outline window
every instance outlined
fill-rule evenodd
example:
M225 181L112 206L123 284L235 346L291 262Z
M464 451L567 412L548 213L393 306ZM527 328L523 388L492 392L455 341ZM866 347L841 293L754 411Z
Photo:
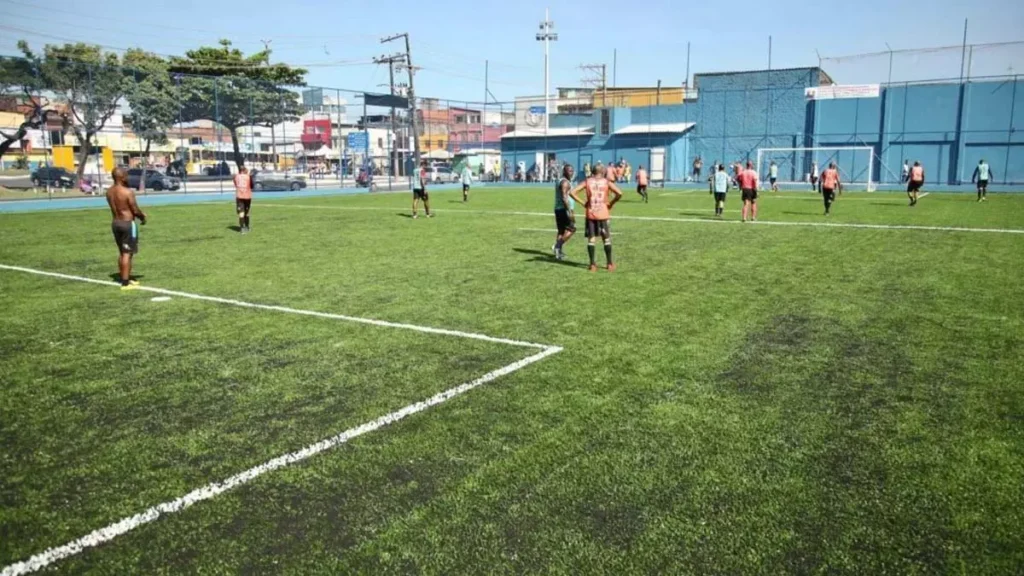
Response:
M475 142L479 142L479 134L475 133L474 133L470 135L470 141Z
M480 124L481 122L481 117L478 113L474 115L470 116L470 123L475 124Z
M378 145L378 148L384 148L383 138L381 137L379 137L377 141Z
M431 142L432 143L430 139L426 139L424 143L424 147L428 148L428 150L431 146Z
M190 137L189 141L191 145L202 145L203 141L202 137Z
M600 131L600 135L605 136L609 135L610 129L610 109L602 109L601 112Z

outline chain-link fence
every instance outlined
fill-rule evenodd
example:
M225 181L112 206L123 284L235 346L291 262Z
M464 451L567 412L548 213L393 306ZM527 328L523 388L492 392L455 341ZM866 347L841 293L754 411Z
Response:
M566 163L580 173L598 163L622 165L625 179L643 167L653 182L703 181L714 164L754 161L763 149L866 147L874 149L869 169L852 160L848 170L876 182L899 182L904 161L921 160L941 182L956 184L970 179L972 166L983 157L992 165L997 183L1024 182L1024 142L1017 136L1024 117L1024 90L1013 71L1021 59L1023 42L821 58L820 67L697 75L684 85L626 89L607 87L567 89L556 95L487 103L419 97L414 118L405 94L272 85L241 76L180 74L141 61L130 66L49 59L0 58L0 186L97 188L108 182L112 166L131 167L131 176L145 190L175 189L204 192L230 190L230 177L243 165L263 175L256 182L265 189L334 188L341 186L408 187L418 153L428 164L428 178L435 182L458 181L467 167L475 180L518 182L552 180ZM831 84L868 84L868 94L853 98L822 99L807 90ZM795 154L785 162L788 180L807 178L812 156Z

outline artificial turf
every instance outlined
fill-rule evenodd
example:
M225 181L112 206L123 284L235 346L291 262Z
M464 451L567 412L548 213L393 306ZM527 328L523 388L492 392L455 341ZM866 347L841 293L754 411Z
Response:
M467 206L456 191L431 194L437 218L411 220L407 194L253 201L253 233L238 235L231 203L150 207L135 270L145 285L260 303L475 332L564 347L564 351L431 409L57 563L50 569L68 573L425 573L652 574L905 573L1019 574L1024 561L1024 233L1024 196L929 195L912 209L901 194L846 194L826 221L817 196L802 192L763 193L758 224L738 224L738 198L730 198L724 222L714 221L707 191L653 190L650 205L630 193L612 212L618 272L587 272L583 235L567 245L568 262L551 258L553 190L475 189ZM486 373L531 353L512 346L185 299L152 302L155 295L0 270L0 567L11 564L147 508ZM107 210L0 215L0 263L107 280L117 267ZM772 224L780 222L983 228L990 232Z

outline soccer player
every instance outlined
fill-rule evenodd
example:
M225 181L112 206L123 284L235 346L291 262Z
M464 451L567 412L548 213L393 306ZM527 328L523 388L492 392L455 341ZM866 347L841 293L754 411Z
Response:
M574 168L567 164L563 168L562 177L555 187L555 200L554 209L557 231L556 242L553 248L556 259L561 260L565 259L564 246L576 232L574 212L574 204L570 193L573 187Z
M925 181L924 167L920 163L920 161L915 161L910 171L907 190L910 201L910 206L916 206L919 197L919 193Z
M769 168L769 181L771 185L773 192L778 192L779 190L777 182L778 178L778 167L775 161L771 161Z
M751 215L751 221L756 221L757 217L757 208L758 184L759 178L757 172L754 170L752 162L748 161L746 169L740 173L738 180L742 195L743 204L742 213L742 221L746 223L749 208Z
M730 179L723 164L719 164L717 167L713 167L714 172L711 176L711 186L714 197L715 205L715 215L720 218L723 216L726 197L730 184Z
M143 226L146 222L146 216L138 207L134 193L128 186L128 179L127 170L123 167L117 167L112 172L114 183L107 191L106 198L112 214L112 232L119 251L118 263L120 284L122 290L132 290L138 286L138 282L131 278L131 272L133 256L138 252L138 228L135 221L137 218Z
M743 167L740 161L735 161L732 166L733 172L733 185L739 187L739 178L743 171Z
M987 199L987 188L991 171L989 164L983 159L981 159L972 176L972 183L976 181L977 182L978 202L981 202Z
M625 161L623 170L623 174L624 182L628 183L632 181L632 167L627 160Z
M461 179L463 198L463 202L467 202L470 188L472 181L472 173L467 163L464 167L461 174Z
M810 178L810 182L812 187L812 191L818 191L818 179L819 181L818 165L817 161L813 161L811 165Z
M412 215L414 219L418 218L417 210L419 201L423 200L424 210L427 218L432 218L432 213L430 212L429 197L427 190L428 178L427 165L427 161L422 161L420 167L416 182L414 184L413 192Z
M636 176L637 180L637 193L644 199L644 203L648 203L648 195L647 191L648 185L648 176L647 172L642 165L639 164Z
M837 191L841 190L841 183L838 170L835 162L831 162L826 170L822 172L820 191L824 199L825 211L826 216L830 215L830 209L835 200Z
M603 176L603 169L599 163L594 169L591 177L586 180L570 192L571 199L585 206L586 210L586 234L588 241L588 253L590 260L589 270L594 273L597 269L595 254L595 242L599 235L603 240L608 272L612 272L616 268L612 258L612 246L609 222L610 216L610 211L623 195L616 185ZM581 200L577 194L582 191L586 191L586 201ZM609 201L608 197L609 192L614 197Z
M242 166L237 174L233 178L233 182L235 189L236 210L238 217L240 234L245 234L250 231L249 222L249 215L251 210L252 194L252 179L246 167Z
M901 172L902 183L903 182L905 183L909 181L910 167L907 160L904 161Z

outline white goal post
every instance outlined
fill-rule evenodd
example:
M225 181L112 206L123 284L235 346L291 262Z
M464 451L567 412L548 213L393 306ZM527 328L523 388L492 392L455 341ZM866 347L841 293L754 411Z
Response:
M778 170L778 184L810 186L812 170L817 177L831 162L835 162L840 173L840 179L845 188L862 188L870 192L877 190L877 183L875 179L875 149L870 146L827 146L823 147L761 148L757 150L757 171L762 180L768 180L771 162L775 162Z

